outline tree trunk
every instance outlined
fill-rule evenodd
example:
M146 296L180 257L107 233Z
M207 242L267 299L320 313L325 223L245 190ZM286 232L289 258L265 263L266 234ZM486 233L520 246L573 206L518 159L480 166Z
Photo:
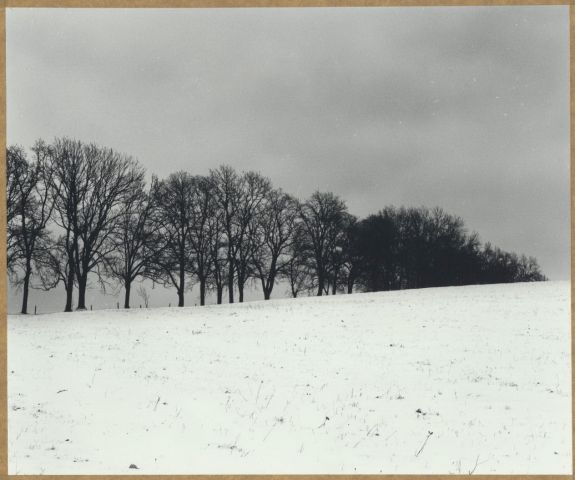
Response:
M234 303L234 280L233 282L234 272L233 263L231 257L228 257L229 264L228 275L228 289L229 303Z
M264 300L269 300L270 298L270 294L273 287L270 287L270 282L265 279L263 275L260 275L261 285L262 283L262 289L264 296Z
M66 297L65 312L72 312L73 295L74 281L74 268L72 263L70 261L69 265L68 276L65 288L66 288Z
M184 305L184 300L185 278L185 272L184 265L183 261L180 262L179 281L179 288L177 289L178 295L178 307L183 307Z
M205 278L200 278L200 305L203 306L205 305L206 287L206 282Z
M72 312L73 294L73 280L68 280L68 281L66 285L66 300L64 312Z
M124 307L125 309L129 309L130 307L130 298L131 284L131 280L130 282L129 280L125 282L125 296Z
M23 314L27 314L27 310L29 291L29 284L31 273L31 266L29 260L26 263L26 269L24 278L23 289L22 309L21 312Z
M76 310L86 310L85 301L85 297L87 285L87 274L85 274L78 278L78 302Z
M322 296L324 291L325 279L324 273L325 273L322 262L317 260L317 255L316 257L316 261L318 280L318 285L317 296Z
M265 300L269 300L274 287L275 281L275 277L273 276L270 278L268 278L267 286L266 290L268 291L266 292L264 292L265 298Z
M297 296L298 292L297 292L295 287L295 283L292 276L291 278L290 276L290 285L292 296L293 298L297 298Z
M243 303L244 295L244 282L238 279L238 284L239 298L239 302L242 303Z
M217 300L217 304L222 304L223 292L223 285L216 285Z

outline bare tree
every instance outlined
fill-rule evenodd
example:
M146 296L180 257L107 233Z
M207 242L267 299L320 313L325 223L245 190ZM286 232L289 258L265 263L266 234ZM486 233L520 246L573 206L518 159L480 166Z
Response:
M220 210L216 208L213 214L208 220L208 231L210 260L209 263L211 268L208 277L208 288L215 291L217 304L222 304L223 292L226 282L227 276L226 272L227 266L227 250L225 238L225 234L223 214Z
M66 138L56 139L53 145L52 165L53 173L52 189L55 197L56 222L65 232L63 236L69 270L66 287L67 297L65 311L71 311L72 293L75 280L78 286L78 298L77 309L86 310L85 297L89 274L94 271L101 280L102 267L106 257L112 252L113 248L108 240L122 212L122 207L135 193L145 173L133 159L110 149L100 147L94 144L86 144Z
M241 191L238 212L234 224L235 255L234 259L239 298L239 302L243 302L245 286L248 280L254 273L253 263L254 253L261 245L258 228L256 226L258 218L264 214L264 203L272 189L270 180L255 172L248 172L241 176Z
M217 169L210 171L210 176L214 200L221 216L222 228L225 235L225 241L224 246L226 250L227 276L227 285L228 289L229 303L234 303L234 282L236 271L236 259L238 247L238 241L236 225L240 207L242 188L242 180L232 167L226 166L222 166Z
M306 246L306 235L303 227L300 222L296 222L293 229L287 251L287 260L281 272L282 277L288 280L290 287L290 293L294 299L303 291L311 291L313 284L312 280L313 274L313 270L310 250Z
M135 161L128 157L108 149L91 144L85 147L85 157L90 168L91 188L87 197L87 202L81 212L82 223L79 232L79 241L76 245L77 250L76 261L76 273L78 280L78 309L85 309L85 294L89 272L95 271L100 272L99 268L105 264L105 260L115 249L114 245L110 245L108 239L115 230L118 221L122 218L124 205L133 203L133 198L139 196L139 186L143 183L144 171Z
M64 255L51 258L49 264L53 265L55 273L64 269L67 271L62 277L65 281L66 299L64 311L71 312L73 291L76 279L76 272L75 261L80 224L80 209L86 201L86 197L89 187L87 167L84 161L82 142L65 138L55 140L52 146L53 150L52 164L53 174L51 185L55 211L54 221L63 231L58 243L63 250ZM60 261L66 262L63 266L58 265Z
M184 171L170 174L167 179L160 181L154 192L154 201L157 207L154 218L156 223L156 248L153 263L148 274L154 281L159 282L166 286L170 285L176 288L179 308L184 306L184 295L186 287L186 277L193 272L192 252L189 240L193 223L194 209L194 177Z
M298 207L297 200L280 190L270 190L266 194L264 203L258 214L253 218L250 235L253 245L253 250L251 260L255 272L261 283L265 301L269 299L279 273L283 271L290 262L291 258L288 254L288 250L293 241L293 234L297 219ZM295 266L292 261L291 266Z
M47 159L50 154L49 148L42 142L38 142L34 147L35 158L34 162L28 162L25 153L22 149L9 149L8 162L12 164L8 169L12 177L9 182L9 192L10 202L14 202L9 208L9 237L9 255L13 284L21 286L23 293L21 313L26 314L31 279L35 262L49 246L49 238L47 227L53 208L53 203L51 199L49 185L51 177L51 171L48 167Z
M347 207L341 199L332 193L315 192L306 202L301 205L299 214L308 242L308 247L311 251L317 283L317 295L320 296L329 291L328 287L330 268L333 268L334 255L342 238L344 232L347 213Z
M109 238L110 245L106 247L112 252L105 260L107 274L121 283L125 291L124 308L130 308L130 301L131 285L137 278L145 275L146 271L154 256L154 246L156 223L152 221L154 209L153 194L145 189L143 179L139 183L135 182L133 194L121 206L121 213ZM153 180L152 189L154 189L157 182Z
M197 176L191 179L192 184L191 195L191 221L189 231L189 242L193 257L193 269L194 273L198 279L200 290L200 305L205 305L206 290L208 284L209 276L212 271L212 257L210 248L213 239L210 221L215 216L215 203L212 196L210 179L205 177Z

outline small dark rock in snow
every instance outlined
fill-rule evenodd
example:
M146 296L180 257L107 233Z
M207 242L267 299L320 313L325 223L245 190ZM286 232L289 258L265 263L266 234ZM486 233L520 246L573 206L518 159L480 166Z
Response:
M138 467L134 464L130 464L129 468L132 469L138 469Z

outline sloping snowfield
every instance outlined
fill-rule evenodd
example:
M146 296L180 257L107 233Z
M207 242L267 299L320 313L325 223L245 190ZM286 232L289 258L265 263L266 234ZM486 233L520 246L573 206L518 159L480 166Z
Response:
M143 309L9 317L9 470L11 474L216 473L571 473L570 282L448 288L282 300L179 309Z

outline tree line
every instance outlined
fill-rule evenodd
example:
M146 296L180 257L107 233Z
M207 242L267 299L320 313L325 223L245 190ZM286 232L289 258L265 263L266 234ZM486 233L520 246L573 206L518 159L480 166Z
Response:
M278 281L285 281L293 298L303 293L318 295L440 286L546 280L534 258L507 252L488 244L482 245L476 233L468 233L463 220L440 209L388 207L361 220L349 213L345 202L332 192L316 192L303 202L282 190L258 172L238 172L227 165L211 170L208 175L194 175L185 171L173 172L163 179L153 176L148 185L143 167L131 157L98 145L67 138L56 138L51 144L39 139L29 152L19 146L7 147L7 262L10 281L22 289L22 313L27 313L29 288L53 289L61 285L65 292L65 311L72 311L75 291L78 310L86 309L86 290L91 279L105 288L112 283L124 288L124 308L129 308L133 282L144 278L176 290L179 306L185 306L185 293L198 284L201 305L205 304L207 293L213 292L218 303L241 301L250 281L260 285L264 299L269 299Z

